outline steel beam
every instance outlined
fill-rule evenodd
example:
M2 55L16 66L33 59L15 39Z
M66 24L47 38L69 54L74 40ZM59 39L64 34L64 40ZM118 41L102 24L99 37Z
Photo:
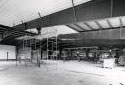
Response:
M92 20L98 19L109 18L111 14L110 15L111 7L110 9L111 5L111 1L109 0L93 0L89 2L87 2L87 3L76 6L75 7L75 16L77 17L77 22ZM72 23L74 23L76 20L74 20L74 16L73 7L71 7L71 8L57 12L44 17L38 18L28 22L26 22L27 24L27 29L35 28L40 27L45 27L49 26L62 25ZM15 27L15 28L20 29L24 29L25 27L24 23L16 26ZM44 26L40 21L42 21L43 18L44 22Z
M100 33L98 30L100 30L99 28L97 31L93 31L85 32L77 33L69 34L61 35L60 34L59 39L72 39L70 40L78 38L76 39L112 39L110 40L115 39L124 39L125 36L124 31L125 33L125 29L122 29L121 33L120 32L121 29L117 28L113 28L115 29L103 30L105 29L101 30L101 33L102 36L99 36L99 32ZM109 31L112 30L112 33ZM119 36L122 35L122 37ZM83 36L80 36L81 35Z
M82 30L85 31L87 30L77 24L73 24L76 26Z
M113 27L110 22L109 20L106 20L110 28L114 28Z
M68 27L78 32L81 32L79 30L69 25L65 25Z
M94 30L94 28L92 28L89 24L85 22L84 24L92 30Z
M103 27L97 22L99 21L95 21L95 23L100 27L98 28L103 29Z

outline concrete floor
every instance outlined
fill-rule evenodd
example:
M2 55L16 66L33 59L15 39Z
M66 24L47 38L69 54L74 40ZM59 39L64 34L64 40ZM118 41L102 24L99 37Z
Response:
M125 68L123 67L116 67L112 69L105 68L101 68L100 64L95 64L90 62L84 61L79 62L77 61L69 61L65 62L61 61L43 61L40 68L39 67L35 67L35 65L28 64L27 68L26 66L25 68L25 64L18 64L16 67L16 62L12 61L7 61L9 62L4 61L0 61L0 85L108 85L112 84L113 85L121 85L118 83L124 83L125 85Z

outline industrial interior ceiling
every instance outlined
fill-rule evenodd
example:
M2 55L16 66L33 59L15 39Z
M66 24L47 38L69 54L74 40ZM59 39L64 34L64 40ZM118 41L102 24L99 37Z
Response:
M123 28L125 25L125 17L124 16L122 17L117 17L109 18L105 19L95 20L84 22L79 22L72 24L65 25L79 32L83 32L95 30L100 30L101 28L101 30L105 29L109 29L113 28L111 29L116 28L121 28L119 27Z
M71 24L64 25L54 26L50 27L42 28L41 32L42 38L44 35L44 39L45 38L48 36L43 34L47 33L48 29L50 31L54 31L56 28L57 32L58 35L63 34L69 34L81 32L95 31L98 30L105 30L119 28L124 28L125 26L125 17L116 17L112 18L109 18L105 19L95 20L84 22L78 22ZM37 32L36 28L32 29L30 29L26 30L26 31L34 33L38 33ZM41 39L41 36L37 36L37 39Z
M66 34L79 33L75 30L73 30L73 29L68 27L64 25L60 25L58 26L46 27L41 29L41 34L39 35L33 36L35 37L28 35L30 36L25 35L17 38L15 39L23 39L21 40L25 39L29 39L34 38L40 40L44 39L48 37L54 37L59 35L62 34ZM34 33L38 34L38 32L36 28L31 28L33 29L28 29L25 31L32 33ZM48 35L49 33L49 36Z
M56 26L50 25L52 27L43 26L41 30L41 35L37 35L35 34L38 34L38 30L35 28L31 28L25 29L25 28L27 24L26 22L31 21L35 19L49 15L66 9L73 7L73 5L72 0L1 0L0 3L0 25L3 25L1 26L0 27L0 34L3 34L3 39L0 40L4 43L6 42L8 45L8 40L14 42L13 40L18 38L22 39L22 35L25 38L31 38L28 36L35 35L35 36L36 39L43 40L41 39L46 38L46 35L45 35L48 30L50 31L55 30L57 31L57 35L65 34L69 34L85 32L92 31L105 30L119 28L123 28L124 30L125 24L125 18L124 16L114 17L114 16L109 18L93 19L89 21L88 20L77 22L65 24L60 25ZM75 43L72 45L76 45L76 43L81 46L84 44L87 45L90 43L90 45L102 44L102 47L104 44L108 44L110 43L106 43L107 41L109 42L109 40L106 40L105 38L105 42L103 45L101 41L103 41L98 39L96 40L95 38L95 42L91 43L94 40L83 40L78 42L74 40L70 39L67 40L72 40L70 44ZM16 25L20 25L18 24L23 24L25 26L23 30L15 30L9 33L5 33L10 30L13 29ZM94 0L73 0L74 2L74 6L93 1ZM114 43L115 41L114 45L120 45L124 43L124 39L122 42L120 39L116 40L110 40L111 46L113 41ZM65 45L65 43L69 43L69 41L63 41ZM71 17L73 18L77 18L78 16L76 17ZM77 10L76 12L78 12ZM35 27L34 25L33 27ZM119 42L120 40L121 42ZM29 23L28 24L29 26ZM6 27L3 27L4 26ZM97 43L98 42L100 43ZM94 43L96 44L93 44Z
M57 26L45 27L41 29L41 33L43 36L46 32L47 34L47 31L55 31L56 30L57 31L57 35L64 34L77 33L79 33L77 31L65 25L59 25ZM38 30L35 28L31 28L33 29L27 29L26 31L34 33L38 33Z
M72 7L72 0L0 0L0 24L12 27L15 25L21 24L22 22L26 22L34 19L39 18L39 15L38 14L39 12L41 17L57 12L71 7ZM74 0L74 6L79 5L85 3L89 1L92 1L90 0Z
M63 10L64 10L73 6L72 4L72 0L1 0L0 3L0 24L7 26L14 27L12 26L27 22L34 19L39 18L38 12L40 13L41 17L46 16L53 13ZM95 30L102 29L112 28L121 27L121 25L125 26L125 18L123 17L118 17L114 18L111 18L99 20L83 22L79 22L71 24L55 26L53 27L47 27L48 29L43 29L41 30L41 34L43 34L47 30L53 28L51 29L56 29L58 30L58 34L64 34L80 32ZM91 1L93 0L73 0L75 6L78 5ZM34 28L26 30L26 31L36 33L38 33L36 28L32 29ZM6 26L3 30L3 28L0 28L0 33L2 33L7 30ZM10 36L9 34L8 36ZM74 30L71 30L72 29Z
M117 17L109 18L105 19L95 20L84 22L78 22L70 24L64 25L60 25L56 26L46 27L41 29L41 35L35 36L35 38L40 39L40 40L47 37L48 36L44 34L46 34L48 30L51 31L57 30L57 35L65 34L69 34L83 32L93 31L104 30L119 28L124 28L125 26L125 17L121 16L123 17ZM21 33L21 31L17 32L11 33L12 34L6 37L8 38L12 36L15 36L12 38L14 38L27 35L26 32L32 33L36 33L37 34L38 32L36 28L32 29L34 28L30 29L28 29ZM5 31L5 29L4 31L1 27L0 31L2 32ZM29 35L30 37L30 34Z

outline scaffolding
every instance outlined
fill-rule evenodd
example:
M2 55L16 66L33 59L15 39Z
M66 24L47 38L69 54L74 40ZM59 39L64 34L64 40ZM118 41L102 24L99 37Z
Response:
M58 51L59 53L58 48L58 38L57 29L53 29L55 30L49 32L48 30L47 33L47 60L50 59L48 60L53 60L54 61L55 59L55 68L53 69L57 69L57 65Z
M54 32L48 32L47 35L47 59L57 60L58 54L58 42L56 41L58 41L57 37L58 39L57 32L57 31L56 28Z
M41 62L45 62L44 63L46 66L48 71L49 66L51 62L51 61L55 64L53 64L55 68L54 69L56 68L57 70L57 66L58 52L58 38L57 29L49 30L46 28L47 30L48 31L35 37L37 39L42 40L40 41L45 40L47 41L43 44L42 43L42 47L44 47L45 48L43 52L42 53L42 57Z
M48 70L48 66L47 65L51 65L47 63L52 60L52 62L56 62L53 64L55 65L57 70L57 61L59 52L58 49L58 38L57 29L55 29L51 31L47 29L47 32L46 33L34 36L25 36L18 38L16 38L22 42L22 46L21 47L22 49L21 53L18 53L16 66L18 63L22 63L23 62L26 67L31 64L33 64L39 67L40 67L41 63L42 63L45 61L43 60L47 60L45 62L44 64L46 64L47 68ZM45 45L45 47L44 45L45 49L46 55L43 56L46 58L41 57L42 47L43 44L41 44L42 40L46 40Z
M24 63L24 64L26 67L31 64L33 64L39 67L40 67L41 62L43 62L43 60L47 60L46 63L47 66L48 63L47 62L49 62L49 60L52 60L56 62L56 63L55 64L57 69L57 64L58 54L59 53L58 48L58 38L57 29L55 29L51 31L48 30L46 33L35 36L24 36L17 39L20 40L22 43L22 47L21 45L22 50L20 52L22 53L18 53L16 65L19 63ZM46 39L46 55L43 57L47 57L43 59L42 57L41 59L41 54L42 48L41 50L42 44L41 46L41 41L43 40ZM47 67L48 69L48 66Z
M31 66L32 65L33 67L33 65L36 66L40 67L40 63L41 51L41 47L40 49L41 45L40 43L42 42L33 38L35 37L29 36L24 36L22 37L17 39L19 40L23 43L22 44L20 48L19 50L18 48L19 52L18 53L16 65L18 65L20 62L20 64L24 64L26 66L24 67ZM38 44L39 42L39 46Z

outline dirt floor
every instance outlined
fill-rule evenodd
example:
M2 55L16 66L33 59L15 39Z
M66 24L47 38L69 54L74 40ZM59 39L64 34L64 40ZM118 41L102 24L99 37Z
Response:
M16 62L12 61L0 61L0 85L123 85L119 83L121 83L125 84L125 68L123 67L114 67L113 69L105 68L101 68L101 65L99 64L94 64L93 62L81 61L82 62L74 61L65 61L67 62L59 61L53 61L47 60L49 61L43 61L41 62L41 66L40 68L35 66L34 64L27 63L27 67L25 64L25 63L20 64L18 63L16 67Z

